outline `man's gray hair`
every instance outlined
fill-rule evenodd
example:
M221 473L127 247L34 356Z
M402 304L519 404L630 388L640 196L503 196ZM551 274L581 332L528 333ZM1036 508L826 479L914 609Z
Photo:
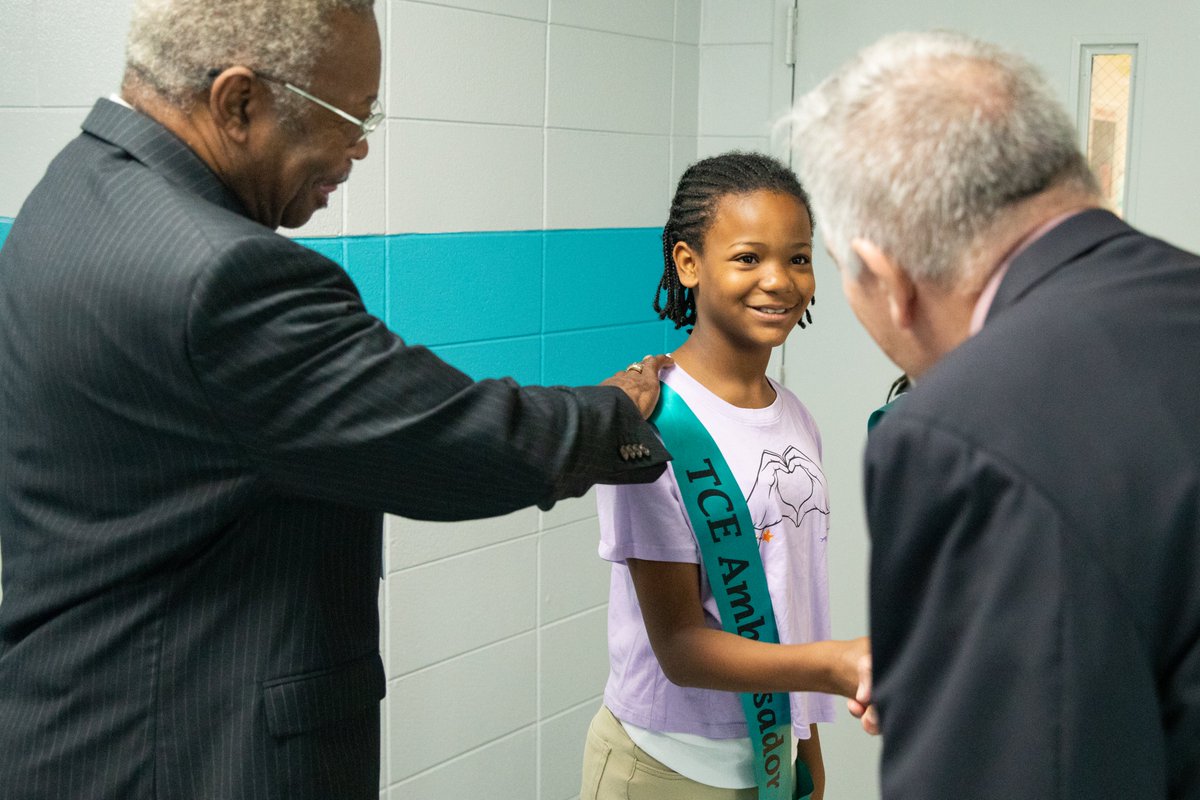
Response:
M1053 186L1071 186L1095 194L1096 182L1077 146L1075 128L1038 71L1027 60L987 43L949 32L894 34L879 40L801 99L790 117L799 175L810 192L823 225L826 244L843 268L856 274L861 264L849 245L854 238L868 239L899 263L914 278L950 289L969 279L970 253L982 243L989 229L1015 203Z
M178 108L187 108L211 83L210 70L240 65L265 72L304 87L309 82L315 63L329 39L329 16L340 8L367 14L373 10L374 0L135 0L127 43L126 69Z

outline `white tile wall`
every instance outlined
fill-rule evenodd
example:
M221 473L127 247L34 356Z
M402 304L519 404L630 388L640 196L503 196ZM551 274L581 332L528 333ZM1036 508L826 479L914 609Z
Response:
M537 580L536 540L528 537L395 573L388 577L388 618L391 622L388 674L398 676L434 665L441 661L535 629L537 622L536 598L528 590Z
M670 133L672 74L672 43L553 25L549 29L547 120L549 127L629 132L664 135Z
M545 22L547 18L547 6L548 0L425 0L431 4L483 11L501 15L511 16Z
M0 109L0 141L3 145L4 159L0 182L0 215L15 216L25 198L44 174L47 166L57 152L79 133L79 128L89 109L83 108L65 108L61 109Z
M389 573L537 533L539 529L539 511L535 508L528 508L504 516L466 522L450 523L403 519L389 514L385 519L385 533L388 550L387 568Z
M669 162L669 137L550 129L547 133L547 163L545 224L547 228L644 227L662 224L670 199L666 184Z
M540 512L540 530L547 530L597 516L595 494L594 488L581 497L564 500L557 503L548 511Z
M677 136L672 138L671 147L671 160L668 184L668 194L672 193L680 178L688 166L699 158L697 151L697 138L692 136ZM665 210L662 216L665 222L667 215Z
M598 696L603 693L609 670L607 647L607 604L562 621L543 626L540 631L541 643L540 681L539 691L541 716L545 718L558 714Z
M390 126L391 168L387 176L389 204L388 233L511 230L535 230L541 228L543 216L543 168L545 131L539 127L396 120Z
M387 708L390 730L390 769L393 782L399 782L535 723L537 719L536 634L530 633L442 663L436 666L389 682Z
M744 45L714 45L702 47L700 54L700 74L699 129L703 136L768 136L771 122L771 46L767 44L748 44Z
M647 2L643 0L607 0L603 3L592 0L551 0L549 21L554 25L565 25L672 41L674 25L674 8L670 2Z
M598 557L599 528L598 519L593 517L544 532L540 535L539 556L540 624L544 626L594 608L608 601L610 566Z
M702 5L701 0L675 0L675 21L674 38L676 42L687 44L699 44L702 18Z
M530 727L464 754L418 775L393 785L388 800L447 800L453 798L509 798L523 800L537 797L537 732Z
M544 122L546 25L534 21L413 2L396 2L389 10L388 113L390 117L539 126Z
M672 104L672 134L677 137L695 137L698 130L699 97L700 85L699 66L700 50L696 45L676 44L674 50Z
M0 26L0 75L4 76L0 84L0 106L36 106L38 98L37 84L38 68L38 31L34 4L34 0L7 0L3 7L3 17Z
M774 33L772 20L775 12L776 0L704 0L700 38L702 44L744 43L772 43Z
M112 46L125 40L132 0L107 0L103 2L80 2L76 0L37 0L37 62L40 105L46 106L73 106L90 107L97 96L105 96L119 89L124 63L124 48Z

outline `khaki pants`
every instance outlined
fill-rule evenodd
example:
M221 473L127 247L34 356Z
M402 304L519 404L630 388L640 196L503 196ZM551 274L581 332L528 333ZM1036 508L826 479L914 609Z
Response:
M717 788L690 780L649 756L632 741L621 724L606 707L602 707L591 722L585 743L580 800L757 800L757 788L731 789Z

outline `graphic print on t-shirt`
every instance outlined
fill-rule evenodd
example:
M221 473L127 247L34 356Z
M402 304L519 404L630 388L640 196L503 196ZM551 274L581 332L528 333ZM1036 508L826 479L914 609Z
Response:
M773 534L770 529L786 518L798 527L802 519L811 511L828 516L829 512L824 475L819 466L794 446L789 446L782 455L769 451L763 451L756 481L746 501L754 517L754 525L760 541L771 541Z

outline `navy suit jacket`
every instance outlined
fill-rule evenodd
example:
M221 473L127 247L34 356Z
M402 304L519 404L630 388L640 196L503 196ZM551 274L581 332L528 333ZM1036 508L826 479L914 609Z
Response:
M0 526L4 596L0 611L0 797L16 799L377 798L380 703L386 684L377 647L382 512L443 521L489 516L584 493L592 483L654 480L667 455L631 401L617 388L520 388L510 381L474 382L421 347L408 345L367 312L351 280L338 265L249 219L236 198L181 141L147 116L102 100L23 206L0 253ZM619 448L637 442L653 456L627 463Z
M1091 210L1070 218L1019 255L1002 281L983 330L942 360L872 432L866 452L866 488L872 544L870 595L877 699L883 727L882 783L884 798L1042 798L1200 798L1200 258L1140 233L1105 211Z

